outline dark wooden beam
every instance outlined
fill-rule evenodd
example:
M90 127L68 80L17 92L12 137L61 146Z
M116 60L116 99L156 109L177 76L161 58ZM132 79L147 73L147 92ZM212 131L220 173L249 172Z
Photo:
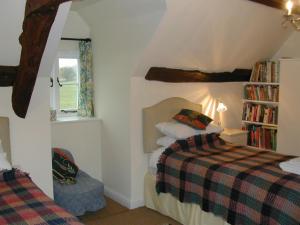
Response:
M271 7L282 10L286 10L286 0L248 0L250 1L258 3ZM300 14L300 9L299 5L300 6L298 2L296 1L294 1L295 5L293 11L293 13L298 14Z
M148 72L145 78L147 80L154 81L158 81L174 83L193 82L240 82L249 81L251 74L251 70L245 69L237 69L232 72L209 73L203 72L196 70L188 70L174 69L158 67L152 67Z
M285 9L285 0L248 0L250 1L266 5L267 6L268 6L279 9Z
M27 112L38 73L41 61L52 25L55 19L60 4L70 0L27 0L25 11L25 16L23 24L23 32L20 37L19 40L22 47L21 56L18 72L14 84L12 98L12 105L15 112L19 117L24 118L26 117Z
M90 42L93 41L89 38L70 38L62 37L61 40L70 41L81 41Z
M4 87L13 86L18 70L18 66L0 66L0 87Z

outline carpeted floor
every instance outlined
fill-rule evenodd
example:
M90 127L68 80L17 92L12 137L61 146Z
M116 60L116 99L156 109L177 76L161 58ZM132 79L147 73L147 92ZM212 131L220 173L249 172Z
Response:
M174 225L181 225L175 221L152 210L143 207L133 210L129 210L110 199L107 199L107 207L99 211L94 213L90 213L80 218L83 223L87 225L169 225L167 224Z

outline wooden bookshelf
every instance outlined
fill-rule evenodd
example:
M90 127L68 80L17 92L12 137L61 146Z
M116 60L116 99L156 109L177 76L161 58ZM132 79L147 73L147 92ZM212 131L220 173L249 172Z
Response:
M271 150L276 151L277 145L278 116L280 83L279 82L279 63L272 61L263 61L255 64L251 75L250 82L244 82L243 87L244 91L243 96L243 112L242 119L243 129L248 130L248 134L247 147L254 149L267 150Z
M270 127L270 130L272 126L272 129L276 128L279 126L277 124L273 124L265 123L250 121L242 120L243 123L250 124L259 125L267 127Z
M245 146L250 149L261 150L274 151L276 150L262 148L252 146L248 145Z
M269 82L245 82L242 84L247 85L249 84L250 85L266 85L279 86L280 84L281 83Z
M255 103L264 104L269 105L267 104L272 105L278 105L279 103L280 102L266 101L255 100L243 99L243 102Z

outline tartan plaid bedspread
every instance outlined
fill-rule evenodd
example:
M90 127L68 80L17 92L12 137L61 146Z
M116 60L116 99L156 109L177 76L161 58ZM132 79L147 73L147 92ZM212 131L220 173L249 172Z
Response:
M0 172L0 225L44 225L48 224L53 225L83 225L76 218L58 206L49 198L33 183L28 175L20 171L14 169L10 171Z
M200 135L192 137L186 140L178 141L165 150L161 156L157 167L158 167L156 188L158 193L170 193L182 202L189 203L197 203L205 212L211 212L218 216L220 216L230 224L235 225L300 225L300 176L282 171L278 166L279 162L285 161L294 157L286 156L269 151L251 150L247 148L226 143L215 134L210 135Z

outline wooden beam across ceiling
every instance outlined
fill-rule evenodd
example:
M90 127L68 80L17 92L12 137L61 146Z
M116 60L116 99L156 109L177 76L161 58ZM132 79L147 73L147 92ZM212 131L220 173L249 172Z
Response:
M71 0L26 0L25 16L23 24L23 32L20 37L19 40L22 47L20 62L13 87L12 100L12 105L16 115L25 119L33 91L38 73L42 57L47 43L48 37L59 7L61 3L66 2Z
M283 0L248 0L250 1L266 5L267 6L268 6L279 9L285 9L285 2L287 1Z
M0 66L0 87L4 87L13 86L15 79L17 75L18 70L18 66Z
M237 69L232 72L227 72L211 73L203 72L196 70L187 70L175 69L159 67L152 67L148 72L145 78L146 80L155 81L159 81L172 83L205 82L242 82L249 81L251 74L252 70L244 69Z

